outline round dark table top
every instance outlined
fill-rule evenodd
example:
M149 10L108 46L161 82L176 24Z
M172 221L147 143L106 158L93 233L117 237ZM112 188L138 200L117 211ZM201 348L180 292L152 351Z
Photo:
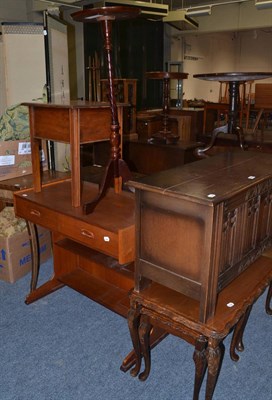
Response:
M262 79L271 78L272 76L272 72L228 72L226 73L215 73L201 74L197 74L193 75L193 77L205 80L213 81L230 82L241 82L258 80Z
M146 77L150 79L187 79L188 75L188 73L176 72L158 71L152 71L150 72L146 72Z
M135 18L140 15L141 9L136 7L122 6L110 6L106 7L87 9L78 11L72 14L71 15L74 20L80 22L88 23L99 22L105 20L118 20Z

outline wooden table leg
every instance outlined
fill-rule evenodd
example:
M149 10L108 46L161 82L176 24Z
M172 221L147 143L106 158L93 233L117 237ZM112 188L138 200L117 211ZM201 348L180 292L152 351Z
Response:
M139 373L141 366L141 349L138 332L140 321L140 310L141 306L138 306L140 305L133 303L128 313L128 325L132 342L133 344L135 359L135 365L130 371L131 376L136 377Z
M146 315L142 315L141 318L139 329L139 337L141 345L141 348L145 363L145 368L143 372L139 374L139 378L141 381L145 381L148 377L150 372L151 366L151 360L150 339L150 334L152 327L152 325L148 316Z
M208 346L206 352L207 361L208 367L208 371L206 387L206 391L205 400L212 400L213 395L218 377L221 363L223 358L224 352L224 346L221 340L210 337L208 341Z
M61 288L65 285L56 278L53 276L51 280L48 281L33 291L26 297L25 302L26 304L30 304L43 297Z
M207 340L205 336L200 336L196 341L194 355L193 353L193 358L195 365L195 376L194 387L193 400L198 400L199 396L200 389L204 378L207 366L206 351L207 344Z
M35 290L37 286L39 270L40 263L39 246L39 241L38 237L37 228L35 224L29 221L26 221L28 231L29 235L30 243L32 258L32 269L31 273L30 292L31 292Z
M40 264L39 243L37 228L36 224L26 220L29 234L31 250L32 254L32 269L31 274L30 293L26 296L25 303L30 304L43 297L61 288L65 285L58 280L58 279L53 276L49 281L37 288L38 277L39 273Z
M168 334L165 330L156 326L154 326L150 334L150 348L152 349L160 343ZM136 360L137 356L136 358L134 348L124 359L121 366L120 367L121 371L126 372L132 368L135 364Z
M236 325L234 329L230 347L230 356L233 361L238 361L239 359L239 355L234 351L236 350L240 351L240 352L244 350L243 339L243 335L249 316L252 309L252 306L253 305L249 306L244 314L240 319Z
M133 177L125 161L119 158L118 160L110 160L107 165L103 176L99 186L99 191L96 197L92 200L87 203L83 204L83 210L84 214L89 214L94 211L94 210L97 205L102 199L106 194L111 185L112 182L115 182L115 192L121 191L122 187L122 183L126 182ZM114 175L117 170L118 172L118 177ZM118 190L117 188L118 185Z
M265 310L266 308L266 313L270 315L272 315L272 308L270 304L271 304L272 292L272 282L271 282L269 287L267 296L266 301Z

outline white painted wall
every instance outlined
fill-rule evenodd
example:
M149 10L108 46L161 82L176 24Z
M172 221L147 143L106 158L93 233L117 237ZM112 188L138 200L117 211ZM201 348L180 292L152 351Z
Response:
M0 22L26 22L27 20L27 12L26 1L20 0L0 0Z
M226 72L234 69L235 57L235 46L230 34L222 33L224 34L214 34L192 35L188 36L183 39L184 43L184 71L190 74L188 80L184 81L184 99L204 99L208 101L217 101L219 93L219 84L216 82L212 82L200 80L192 77L195 74L209 73L216 72Z
M271 50L272 30L265 29L259 30L242 31L237 33L232 32L203 34L192 34L181 36L173 34L171 47L172 51L171 56L173 60L182 60L184 56L184 72L189 73L189 78L183 82L184 99L203 99L207 101L218 101L220 83L200 80L192 77L196 74L219 72L272 72L272 54ZM268 79L262 82L272 83L272 79ZM188 59L189 56L194 59Z
M186 99L202 98L209 101L218 101L219 85L215 82L207 82L193 78L193 74L216 72L241 71L272 71L272 54L271 50L272 28L272 10L257 11L252 1L237 5L237 4L220 7L213 7L211 16L199 18L199 33L192 32L183 36L175 29L167 30L167 35L170 35L171 51L171 59L169 59L169 49L166 57L167 61L184 61L184 72L189 73L189 79L184 81L183 89ZM33 0L0 0L0 21L9 22L31 21L42 22L42 13L33 12ZM83 31L82 24L74 23L67 12L65 17L69 23L73 23L76 28L76 53L77 65L78 97L84 96L84 78ZM188 56L201 56L196 60L184 59L183 49ZM242 27L246 29L253 26L256 30L235 32ZM217 34L213 31L222 31ZM271 79L264 82L272 82Z
M64 18L69 24L74 26L75 30L75 48L72 56L75 57L76 61L77 86L77 98L85 98L85 82L84 49L83 25L83 23L74 21L71 16L72 13L76 11L73 8L72 11L68 11L64 12Z
M236 64L235 66L237 70L249 70L249 68L253 71L272 71L272 55L271 48L272 34L272 30L265 29L261 30L253 30L239 33L237 36L236 53ZM272 19L271 24L272 26Z

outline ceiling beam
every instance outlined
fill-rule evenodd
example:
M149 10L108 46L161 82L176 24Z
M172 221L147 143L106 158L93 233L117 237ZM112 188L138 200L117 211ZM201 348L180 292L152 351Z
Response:
M194 17L194 18L198 23L198 31L192 30L181 32L181 34L196 33L230 32L235 32L243 30L260 29L272 29L272 8L270 9L258 10L255 5L255 0L240 3L226 4L212 7L211 15L206 16Z

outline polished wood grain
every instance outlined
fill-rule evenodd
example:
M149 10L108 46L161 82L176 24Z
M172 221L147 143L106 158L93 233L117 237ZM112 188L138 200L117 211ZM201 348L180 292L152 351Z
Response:
M126 265L133 263L135 256L134 200L134 194L127 192L116 194L112 188L98 205L93 213L87 215L79 208L73 207L71 203L71 186L69 180L45 186L41 192L36 192L32 189L15 193L14 203L16 215L20 216L35 224L45 227L52 232L54 263L54 275L50 280L30 293L26 300L28 304L45 296L66 285L71 287L101 303L103 298L103 304L116 311L121 312L120 306L124 314L128 307L115 305L112 296L118 299L127 297L128 290L133 287L133 268ZM84 199L96 192L98 186L89 182L84 182L82 195ZM106 292L111 293L107 297Z
M112 188L108 194L97 207L96 211L89 215L83 213L82 209L73 207L71 200L72 195L70 181L69 180L44 187L41 192L36 192L31 190L15 193L15 210L17 215L39 225L43 226L53 232L57 232L88 246L96 250L99 250L117 259L122 264L134 261L134 197L132 193L124 192L121 194L115 194ZM95 194L98 186L89 182L83 182L82 198L84 200Z

